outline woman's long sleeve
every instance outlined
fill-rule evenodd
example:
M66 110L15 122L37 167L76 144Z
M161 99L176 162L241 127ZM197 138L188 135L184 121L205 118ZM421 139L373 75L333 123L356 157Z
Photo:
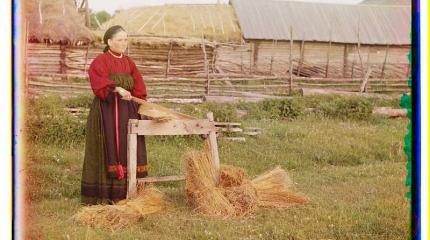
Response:
M91 64L88 71L91 87L95 95L103 100L105 100L110 92L116 87L115 83L109 79L109 71L106 66L101 60L100 58L96 58Z
M134 80L134 86L131 92L132 95L139 98L146 100L147 96L147 92L145 84L143 78L136 65L131 59L129 59L131 70L131 74Z

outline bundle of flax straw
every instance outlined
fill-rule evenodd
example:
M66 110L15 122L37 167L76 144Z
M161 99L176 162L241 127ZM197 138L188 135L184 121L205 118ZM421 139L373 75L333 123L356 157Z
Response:
M222 189L216 186L216 180L215 169L209 151L190 151L186 156L186 161L185 165L186 169L186 192L187 198L190 204L193 205L196 211L205 215L213 216L226 217L231 216L235 214L235 210L228 200L223 194Z
M205 215L220 217L248 216L252 214L258 206L267 207L288 207L307 202L306 198L291 191L291 181L286 171L279 167L265 173L257 177L251 181L247 176L243 169L229 165L221 165L218 177L216 174L214 164L212 160L210 151L207 142L203 151L192 151L187 153L185 158L186 172L186 190L188 202L194 207L195 211Z
M92 227L108 229L112 231L118 230L131 225L137 222L146 215L158 212L162 210L166 206L166 202L164 200L164 194L154 187L148 187L138 192L136 196L130 199L123 200L113 205L95 205L82 208L78 213L73 216L73 220Z

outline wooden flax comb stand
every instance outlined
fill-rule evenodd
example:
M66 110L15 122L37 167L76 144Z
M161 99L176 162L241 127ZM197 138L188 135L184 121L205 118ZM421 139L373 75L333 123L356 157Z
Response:
M207 140L209 144L216 172L218 173L220 166L217 143L216 136L216 128L212 111L207 113L207 119L200 119L184 114L172 110L157 104L149 103L146 101L132 96L131 100L139 104L139 114L144 115L151 120L146 120L130 119L128 124L127 145L127 198L132 197L137 193L137 183L148 183L185 180L185 176L181 175L175 176L159 176L140 178L136 178L137 158L137 135L154 136L192 135L203 135L208 136Z

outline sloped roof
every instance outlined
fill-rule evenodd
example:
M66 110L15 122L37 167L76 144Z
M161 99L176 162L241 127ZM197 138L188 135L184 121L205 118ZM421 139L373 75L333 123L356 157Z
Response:
M319 3L260 0L231 0L231 4L235 10L244 39L290 40L290 27L292 28L293 34L293 40L298 40L328 42L329 41L341 43L357 43L359 38L361 44L371 44L410 45L410 36L411 14L410 7L396 6L362 5L350 5Z
M411 4L411 0L365 0L359 3L361 4L365 4L380 5L397 5L410 6Z

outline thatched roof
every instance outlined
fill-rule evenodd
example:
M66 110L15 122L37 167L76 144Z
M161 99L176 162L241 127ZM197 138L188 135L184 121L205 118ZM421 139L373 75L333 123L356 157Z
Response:
M33 41L58 43L60 42L74 45L80 43L88 43L93 41L94 37L90 30L84 25L84 20L78 12L72 0L27 0L23 2L23 9L29 24L29 39Z
M289 40L291 27L293 33L292 40L299 40L323 42L328 42L347 43L356 44L359 40L361 44L392 45L410 45L411 13L410 7L398 6L368 5L354 5L300 2L248 0L231 0L232 4L240 24L241 30L245 39L272 40Z
M239 43L241 40L241 32L235 15L233 9L230 5L222 4L167 4L160 6L145 6L119 11L108 21L102 24L102 32L113 25L122 25L130 35L139 36L165 37L174 38L184 38L199 39L204 35L207 40L218 42L232 42ZM132 37L131 41L134 43L136 39Z

